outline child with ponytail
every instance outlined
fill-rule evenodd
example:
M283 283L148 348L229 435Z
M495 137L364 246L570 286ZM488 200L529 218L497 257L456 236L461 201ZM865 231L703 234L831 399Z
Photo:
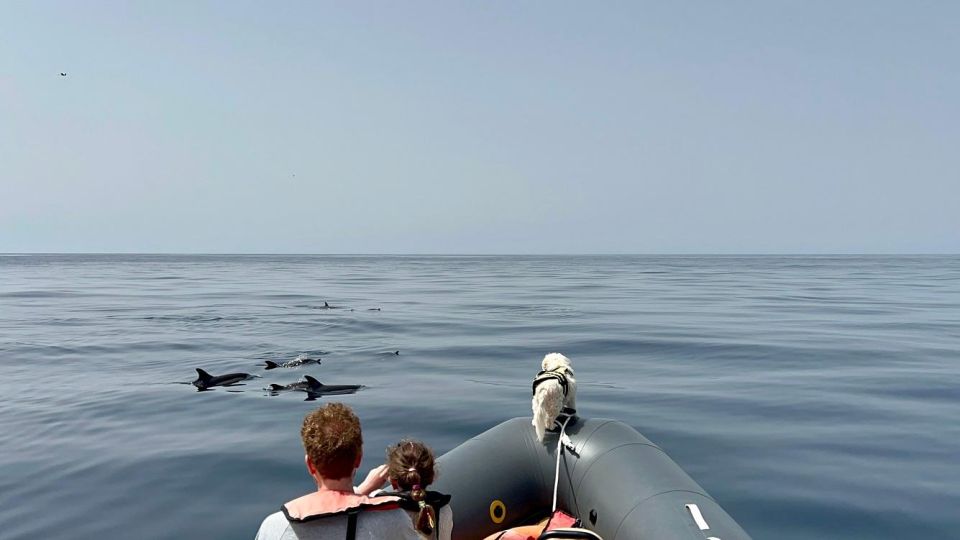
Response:
M450 496L426 490L427 486L433 482L435 477L435 466L433 451L420 441L402 440L398 444L387 448L387 471L392 487L400 492L404 509L410 514L414 527L424 539L450 540L453 524L452 511L449 505Z

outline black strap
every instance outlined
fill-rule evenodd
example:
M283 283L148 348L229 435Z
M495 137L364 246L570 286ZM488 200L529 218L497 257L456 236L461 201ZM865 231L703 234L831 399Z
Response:
M554 379L558 381L562 388L562 391L565 397L568 392L568 382L566 377L563 373L552 371L541 371L536 376L532 384L532 393L535 394L536 388L538 385L550 379Z
M346 540L355 540L356 536L358 516L359 510L355 509L353 511L349 511L347 515L347 521Z
M406 511L416 512L420 509L418 501L413 500L409 491L400 491L396 492L388 491L382 491L379 496L390 496L399 498L398 505ZM451 495L432 491L426 491L425 498L425 502L433 508L435 512L438 516L441 508L449 504L452 497Z

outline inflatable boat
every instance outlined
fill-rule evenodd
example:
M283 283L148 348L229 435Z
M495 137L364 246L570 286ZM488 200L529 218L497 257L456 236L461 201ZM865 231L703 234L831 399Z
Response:
M451 506L454 513L453 539L479 539L508 528L531 523L550 515L555 507L582 521L582 526L604 540L746 540L751 538L710 496L658 447L628 425L614 420L588 419L571 416L563 428L548 432L543 443L537 440L529 418L514 418L496 426L453 449L438 459L440 475L432 488L452 496ZM570 536L564 538L584 538L588 536Z

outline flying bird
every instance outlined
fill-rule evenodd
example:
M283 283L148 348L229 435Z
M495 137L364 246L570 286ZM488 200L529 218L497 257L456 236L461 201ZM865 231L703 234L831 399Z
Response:
M60 74L61 77L66 77L68 73L62 72Z

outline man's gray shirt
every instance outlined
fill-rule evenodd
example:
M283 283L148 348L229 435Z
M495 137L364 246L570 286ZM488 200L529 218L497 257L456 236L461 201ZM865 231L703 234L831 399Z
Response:
M348 520L345 514L303 522L290 522L282 512L277 512L264 519L256 536L256 540L338 540L346 538ZM408 514L403 509L396 508L388 510L370 510L362 511L358 514L356 540L420 540Z

